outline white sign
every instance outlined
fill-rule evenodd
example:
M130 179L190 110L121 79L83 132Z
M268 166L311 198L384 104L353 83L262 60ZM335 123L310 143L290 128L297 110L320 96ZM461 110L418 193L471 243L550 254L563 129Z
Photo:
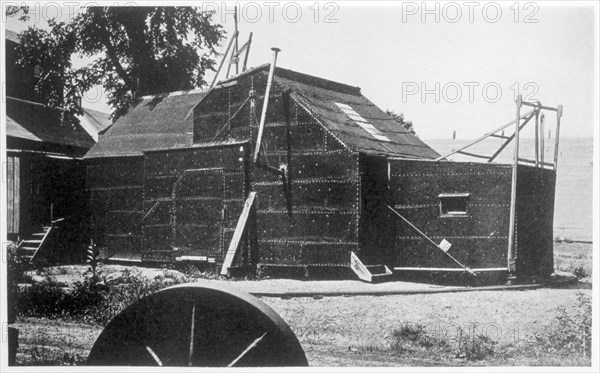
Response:
M447 251L451 248L452 244L445 239L443 239L438 246L445 252L449 252Z

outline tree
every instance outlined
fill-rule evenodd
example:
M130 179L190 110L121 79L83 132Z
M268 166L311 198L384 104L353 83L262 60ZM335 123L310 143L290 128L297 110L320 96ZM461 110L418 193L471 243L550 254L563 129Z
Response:
M204 76L207 70L214 70L215 58L218 54L215 49L224 35L221 25L211 23L214 12L206 12L194 7L91 7L83 9L68 23L49 20L50 31L31 27L22 33L18 53L21 66L41 66L41 76L35 88L46 100L48 105L64 108L68 114L79 111L79 101L85 91L96 85L101 85L108 98L108 102L114 110L112 117L116 120L140 96L195 88L205 84ZM74 69L71 62L74 55L91 58L91 62L82 68Z
M403 113L398 114L396 113L392 110L387 109L385 113L389 115L405 129L412 133L412 134L416 135L416 131L414 130L414 126L412 122L413 121L405 121Z

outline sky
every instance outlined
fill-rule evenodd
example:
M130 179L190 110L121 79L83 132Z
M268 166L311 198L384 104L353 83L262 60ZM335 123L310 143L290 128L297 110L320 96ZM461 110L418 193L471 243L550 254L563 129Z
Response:
M597 65L598 29L594 2L569 3L549 2L438 2L353 3L345 2L239 2L240 45L247 39L249 31L254 33L248 66L256 66L272 61L271 47L279 47L278 66L359 87L364 95L381 108L403 113L406 119L412 121L419 136L424 139L451 138L454 130L458 139L473 138L515 119L515 96L519 91L527 101L539 100L546 106L564 105L564 113L561 123L561 135L591 137L594 133L594 113L597 101ZM42 4L33 20L23 23L13 19L6 20L6 28L20 32L31 24L44 28L44 18L59 14L68 18L68 9L75 9L72 1L61 9ZM190 4L217 11L213 19L232 35L234 26L233 15L234 3L219 2L192 2ZM83 105L109 112L100 91L90 92ZM164 3L112 1L108 4L164 5ZM549 112L546 116L546 127L554 131L555 115ZM224 52L229 40L224 40L220 49ZM532 137L532 125L523 135Z

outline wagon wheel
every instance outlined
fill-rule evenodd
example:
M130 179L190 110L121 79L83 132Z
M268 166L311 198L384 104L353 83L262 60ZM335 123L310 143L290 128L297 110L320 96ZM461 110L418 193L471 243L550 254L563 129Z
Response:
M303 349L292 331L276 312L258 299L246 293L211 285L186 284L166 288L142 299L124 310L112 320L97 339L88 357L87 365L162 366L213 366L217 367L232 366L308 366Z

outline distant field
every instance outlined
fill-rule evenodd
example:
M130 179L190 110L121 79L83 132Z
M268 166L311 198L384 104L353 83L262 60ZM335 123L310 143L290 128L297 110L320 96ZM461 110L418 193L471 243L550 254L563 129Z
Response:
M593 138L561 138L559 150L557 183L554 222L554 234L556 238L561 240L592 241L593 233ZM423 140L441 154L445 154L467 144L472 140L459 139L455 140L425 140ZM484 155L492 155L503 141L499 139L488 139L470 148L468 152ZM534 140L530 138L521 139L520 157L534 160ZM545 139L545 162L553 162L554 146L554 139ZM513 147L511 143L499 156L498 162L511 163ZM450 158L457 161L482 161L475 158L457 155Z

